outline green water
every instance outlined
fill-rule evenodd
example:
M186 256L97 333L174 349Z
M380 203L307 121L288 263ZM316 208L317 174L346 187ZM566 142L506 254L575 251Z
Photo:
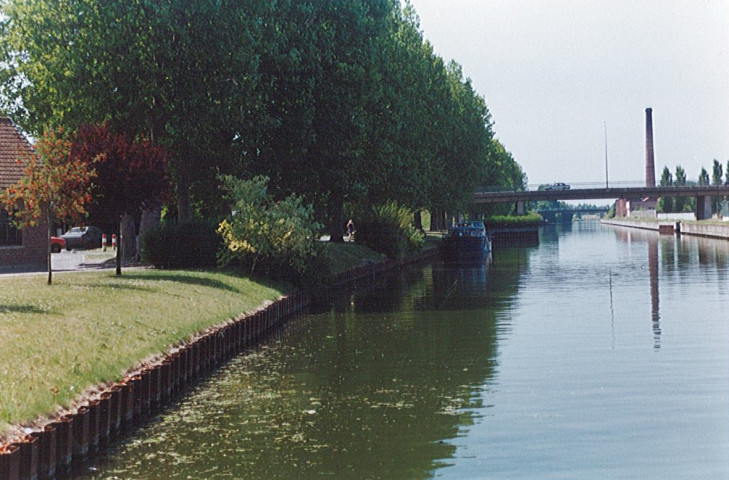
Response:
M438 263L408 270L375 287L338 298L319 312L300 318L257 351L239 356L141 429L133 438L112 447L80 477L86 479L428 479L601 478L618 479L729 479L729 242L659 236L654 233L600 226L597 222L582 222L569 228L544 230L538 247L499 249L482 267L456 268Z

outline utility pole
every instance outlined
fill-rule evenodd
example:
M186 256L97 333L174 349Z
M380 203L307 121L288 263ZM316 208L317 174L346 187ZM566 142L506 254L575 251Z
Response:
M604 121L604 137L605 159L605 184L607 190L608 186L608 155L607 136L607 132L606 121Z

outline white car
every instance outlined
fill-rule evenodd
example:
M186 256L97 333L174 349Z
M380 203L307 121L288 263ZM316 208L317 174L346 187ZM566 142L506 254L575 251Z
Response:
M560 191L565 190L569 190L571 185L559 182L558 183L554 183L545 187L545 190L556 190Z

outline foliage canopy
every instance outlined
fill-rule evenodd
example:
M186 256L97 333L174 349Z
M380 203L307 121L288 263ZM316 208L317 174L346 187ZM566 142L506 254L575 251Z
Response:
M295 192L314 205L317 219L326 222L333 239L340 238L344 207L357 204L372 205L392 200L415 210L466 211L476 185L503 185L522 187L526 178L518 164L495 138L489 109L456 62L445 62L424 39L413 7L395 0L266 0L258 2L222 2L171 0L165 2L78 0L51 3L43 0L6 0L1 6L4 17L0 31L0 107L11 113L25 130L35 135L58 125L74 131L83 125L105 122L115 131L126 131L133 139L141 135L169 150L169 172L174 180L177 216L188 219L195 210L204 216L220 216L227 206L217 187L219 173L251 178L259 174L270 178L271 194L280 200Z
M249 267L252 274L259 266L273 278L297 280L303 277L316 254L316 235L321 226L313 221L313 211L311 205L305 205L302 198L293 194L277 202L267 192L269 178L258 176L250 180L242 180L232 176L226 176L221 179L223 188L231 204L233 213L221 222L217 232L223 237L224 247L219 256L220 264L227 265L235 261Z
M18 159L19 163L24 164L23 175L19 181L0 194L0 204L4 204L7 210L12 213L17 225L21 227L34 226L42 222L48 226L47 256L48 274L48 284L52 283L52 267L50 259L50 239L52 227L55 221L71 220L78 221L86 214L86 210L91 200L90 189L90 182L96 175L94 165L101 156L92 157L87 164L72 155L71 142L63 137L63 130L46 132L36 144L34 152L29 153L25 159Z

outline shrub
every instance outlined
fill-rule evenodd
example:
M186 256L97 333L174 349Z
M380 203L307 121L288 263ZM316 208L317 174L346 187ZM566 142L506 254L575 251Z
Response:
M208 220L197 219L178 223L173 221L164 222L145 233L140 240L141 254L142 260L153 265L158 268L208 268L215 267L217 262L217 253L221 247L221 239L216 232L216 222Z
M499 228L520 227L538 225L543 224L543 217L535 212L531 212L525 215L496 215L488 217L485 223L487 230L492 229Z
M414 212L406 207L400 206L393 200L382 205L373 207L370 211L364 214L357 223L357 241L380 253L384 254L391 258L400 260L409 253L420 249L424 242L424 235L413 226Z
M318 268L317 258L316 233L322 227L313 220L313 209L311 205L304 205L301 197L291 195L277 202L267 193L268 177L256 177L250 180L243 180L228 175L221 178L228 199L233 203L233 213L220 224L217 231L223 239L225 247L219 254L219 264L224 265L236 262L249 269L251 273L258 272L274 279L291 281L300 285L313 269Z

